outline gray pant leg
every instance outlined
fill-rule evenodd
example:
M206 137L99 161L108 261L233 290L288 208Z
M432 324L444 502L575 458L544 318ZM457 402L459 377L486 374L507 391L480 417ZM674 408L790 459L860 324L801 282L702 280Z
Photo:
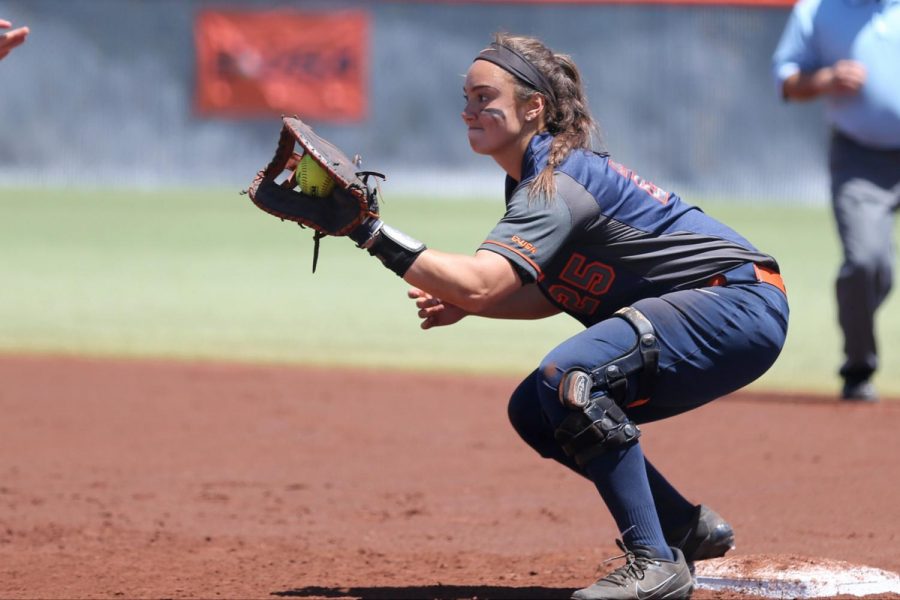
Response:
M900 204L900 152L875 151L860 146L838 134L832 137L830 164L832 183L832 201L836 224L843 248L843 260L836 282L838 320L844 336L845 361L840 370L841 375L866 378L878 368L875 332L875 313L892 288L894 265L893 214Z

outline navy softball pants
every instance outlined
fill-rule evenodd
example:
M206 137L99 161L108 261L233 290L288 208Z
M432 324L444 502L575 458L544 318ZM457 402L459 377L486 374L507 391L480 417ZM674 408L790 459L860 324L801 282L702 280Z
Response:
M635 400L635 381L629 381L630 397L623 403L625 412L638 424L659 420L691 410L738 389L757 379L774 363L785 341L789 309L783 291L767 283L756 282L673 292L659 297L643 299L632 304L652 322L660 344L659 370L649 402L629 407ZM615 316L595 324L558 345L545 358L539 367L523 380L511 397L508 415L517 433L543 457L555 460L592 480L609 508L626 542L654 547L664 556L668 551L662 532L683 525L693 513L694 505L685 500L644 457L639 444L606 452L581 468L565 454L554 438L554 431L570 410L561 405L557 390L564 372L576 366L590 371L621 356L636 346L637 334L626 321Z

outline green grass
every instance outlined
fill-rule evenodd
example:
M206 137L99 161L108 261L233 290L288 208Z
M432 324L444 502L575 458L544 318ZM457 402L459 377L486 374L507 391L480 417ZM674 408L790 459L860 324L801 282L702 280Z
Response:
M421 332L413 305L405 296L407 285L345 239L323 239L317 274L311 274L312 233L263 214L235 190L170 191L0 189L0 282L0 351L112 356L190 358L518 374L530 369L551 347L580 329L577 323L564 316L533 322L510 322L468 318L455 327ZM838 382L834 372L840 360L840 340L834 317L833 276L840 256L830 215L826 207L700 203L708 213L723 219L780 260L793 306L789 338L781 359L755 387L833 392ZM471 253L502 213L502 200L429 201L389 197L382 212L392 224L442 250ZM884 364L877 380L884 393L900 394L900 348L884 342L900 339L900 318L895 303L889 300L878 321Z

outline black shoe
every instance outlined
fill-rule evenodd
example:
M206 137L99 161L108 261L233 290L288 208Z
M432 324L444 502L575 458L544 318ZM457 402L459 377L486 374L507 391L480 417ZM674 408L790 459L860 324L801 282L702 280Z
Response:
M730 550L734 548L734 529L718 513L703 505L698 505L695 510L695 514L689 523L677 530L669 532L664 532L666 540L669 545L681 549L687 562L692 563L696 561L722 557Z
M878 395L874 386L868 378L863 379L851 378L846 378L841 393L841 398L843 401L856 402L878 402Z
M626 558L626 564L610 573L590 586L576 591L571 595L572 600L686 600L690 598L693 587L693 579L682 552L676 548L671 549L675 560L655 559L649 549L638 546L629 550L621 540L615 541L625 554L615 558Z

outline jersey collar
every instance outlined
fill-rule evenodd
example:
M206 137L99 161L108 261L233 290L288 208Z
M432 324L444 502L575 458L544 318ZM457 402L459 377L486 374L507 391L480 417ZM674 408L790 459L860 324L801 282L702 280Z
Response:
M521 173L522 177L521 181L517 181L507 175L505 189L505 196L508 201L515 190L522 183L526 182L535 177L547 162L551 144L553 139L552 135L546 132L542 132L534 135L530 140L523 156Z

